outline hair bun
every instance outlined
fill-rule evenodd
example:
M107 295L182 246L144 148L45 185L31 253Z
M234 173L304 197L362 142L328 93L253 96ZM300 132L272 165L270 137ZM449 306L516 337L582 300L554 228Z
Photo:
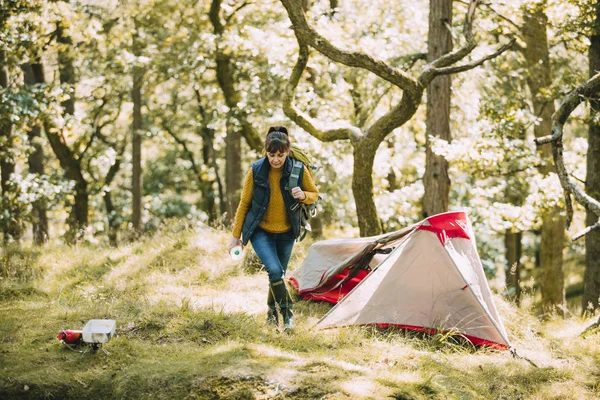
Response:
M287 128L286 128L283 126L271 126L268 131L267 135L268 135L274 132L279 132L284 134L287 136L289 136Z

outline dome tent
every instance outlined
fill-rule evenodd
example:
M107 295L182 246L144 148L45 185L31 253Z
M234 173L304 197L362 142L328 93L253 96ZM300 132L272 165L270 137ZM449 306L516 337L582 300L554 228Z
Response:
M506 331L494 304L475 244L473 232L465 212L450 212L433 216L399 231L368 238L324 240L312 245L304 262L289 278L291 284L295 287L302 298L327 301L336 304L316 325L318 329L357 325L393 326L432 333L440 329L444 330L455 328L474 344L506 349L510 347Z

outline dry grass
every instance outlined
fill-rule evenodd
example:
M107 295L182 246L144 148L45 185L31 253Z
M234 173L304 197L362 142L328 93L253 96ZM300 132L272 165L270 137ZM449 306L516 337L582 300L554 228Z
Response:
M244 269L227 257L228 233L207 228L196 229L168 227L151 237L120 247L50 245L43 248L2 249L3 273L0 285L0 398L111 398L285 399L583 399L600 398L600 333L592 333L585 339L578 335L593 321L572 316L565 320L557 318L544 322L496 297L496 302L517 353L532 360L539 369L522 359L512 358L509 353L461 346L441 337L406 334L400 331L353 328L315 331L310 328L331 308L328 304L300 301L296 306L299 325L292 334L282 334L265 324L267 274L254 268ZM100 352L80 354L59 344L55 336L63 328L80 328L91 318L117 319L118 336L105 346L111 355ZM298 245L291 266L299 265L310 243Z

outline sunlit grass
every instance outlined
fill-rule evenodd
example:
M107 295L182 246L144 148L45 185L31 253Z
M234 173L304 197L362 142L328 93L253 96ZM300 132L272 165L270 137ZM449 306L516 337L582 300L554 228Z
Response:
M539 369L505 351L478 349L462 344L454 334L427 335L396 330L355 327L317 331L312 327L332 307L328 303L299 301L295 307L297 326L292 333L282 333L265 322L268 277L254 261L245 266L231 260L226 252L230 233L201 227L194 229L184 226L169 226L153 235L116 248L99 245L66 246L54 244L39 248L10 249L0 286L0 398L142 398L339 399L425 399L434 398L467 399L537 399L558 398L575 399L600 398L600 331L581 338L580 333L595 320L569 314L565 320L556 316L542 322L525 310L493 296L512 343L520 356L529 358ZM110 355L101 352L81 354L60 345L55 337L59 329L79 329L91 318L115 318L119 335L105 346ZM305 241L297 246L289 268L298 267L311 242Z

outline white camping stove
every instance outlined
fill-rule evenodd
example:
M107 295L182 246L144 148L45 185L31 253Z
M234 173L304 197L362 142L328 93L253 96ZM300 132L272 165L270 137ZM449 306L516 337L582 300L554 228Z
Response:
M115 335L116 327L116 320L89 320L86 324L81 332L83 342L91 344L91 349L95 351L101 348L105 353L109 353L102 346L103 344L108 342Z

